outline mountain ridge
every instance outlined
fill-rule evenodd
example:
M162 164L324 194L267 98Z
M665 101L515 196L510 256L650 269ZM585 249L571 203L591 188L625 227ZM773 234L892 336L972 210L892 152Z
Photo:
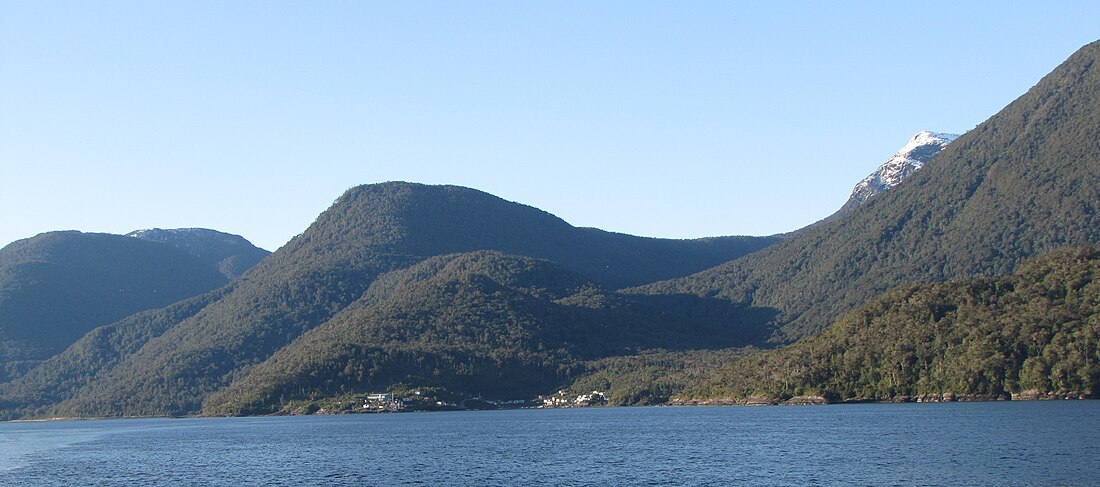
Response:
M1100 72L1095 68L1100 57L1100 41L1081 48L1028 91L982 124L958 138L898 187L879 195L844 216L810 227L767 249L691 276L635 288L631 293L686 293L723 298L748 305L780 309L775 324L783 328L776 340L785 343L821 330L841 313L885 290L901 284L939 281L960 276L1007 274L1022 260L1063 246L1088 245L1100 241L1100 190L1094 182L1100 179Z
M270 252L255 246L245 238L238 235L202 228L187 228L169 229L154 228L137 230L127 233L126 236L146 240L164 243L209 263L229 279L237 278L265 258Z
M203 397L232 383L305 332L329 320L363 295L379 275L410 266L437 255L490 249L515 255L552 260L609 288L668 272L687 274L691 265L701 268L739 256L772 243L772 238L732 237L694 241L650 239L576 228L548 213L467 188L392 182L354 187L343 194L304 231L235 282L234 289L196 313L167 328L165 332L132 353L77 392L74 401L107 408L129 403L135 412L148 416L197 413Z
M189 255L164 245L110 234L65 231L45 233L11 243L0 250L0 382L61 351L92 329L146 309L158 308L224 285L228 280L213 267Z

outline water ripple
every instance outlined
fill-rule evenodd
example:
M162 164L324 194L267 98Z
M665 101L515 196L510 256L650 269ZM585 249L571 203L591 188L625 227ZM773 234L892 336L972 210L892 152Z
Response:
M1100 440L1093 434L1100 425L1100 401L1073 402L891 405L749 408L629 408L577 410L540 410L359 416L61 422L0 424L0 485L323 485L604 485L1100 485Z

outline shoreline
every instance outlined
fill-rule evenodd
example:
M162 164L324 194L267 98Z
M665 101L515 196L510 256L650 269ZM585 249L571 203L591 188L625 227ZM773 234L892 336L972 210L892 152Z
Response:
M671 399L667 405L674 406L798 406L819 405L866 404L942 403L959 402L998 402L1031 401L1089 400L1098 399L1091 394L1078 391L1061 393L1032 391L1023 391L1018 393L1009 393L1000 395L980 394L956 394L952 392L924 394L913 396L897 396L883 399L873 398L851 398L843 400L831 400L823 396L796 396L786 399L767 396L751 396L747 398L697 399Z
M886 400L855 399L842 401L829 401L821 396L796 396L786 400L758 396L742 399L674 399L666 403L646 405L604 405L561 407L539 407L453 410L445 411L406 411L411 413L491 411L526 410L552 410L650 407L757 407L780 406L834 406L856 404L929 404L952 403L1017 402L1052 401L1079 401L1100 400L1083 392L1063 393L1045 393L1033 394L1028 392L999 396L946 393L942 394L915 396L902 396ZM81 417L62 417L3 420L0 423L39 423L73 421L131 420L144 419L195 419L250 418L303 416L339 416L377 414L402 414L398 412L347 412L341 413L307 414L281 414L222 416L195 415L179 416Z

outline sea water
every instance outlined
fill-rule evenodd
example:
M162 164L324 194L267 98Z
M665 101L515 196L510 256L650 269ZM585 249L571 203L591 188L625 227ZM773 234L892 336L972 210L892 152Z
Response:
M0 423L0 485L519 485L524 484L571 485L1100 485L1100 401L1027 402L747 407L668 407L418 413L335 416L68 421L32 423Z

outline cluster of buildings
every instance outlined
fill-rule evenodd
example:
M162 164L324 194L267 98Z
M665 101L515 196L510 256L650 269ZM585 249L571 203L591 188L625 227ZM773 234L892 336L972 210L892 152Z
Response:
M460 403L453 403L415 391L405 397L395 397L393 393L371 393L350 401L339 402L320 409L316 414L378 413L387 412L436 411L474 410L493 409L513 409L533 407L538 408L568 408L598 406L609 404L606 395L603 391L593 391L581 394L572 394L563 390L549 396L539 396L536 401L518 400L486 400L479 397L464 400Z
M408 396L397 398L391 393L377 393L369 394L362 400L361 412L396 412L461 410L466 408L462 405L442 400L422 394L417 390Z
M555 394L550 396L539 396L539 400L542 408L560 408L583 407L606 405L608 401L604 392L598 391L592 391L589 393L575 395L571 395L564 391L559 391Z

